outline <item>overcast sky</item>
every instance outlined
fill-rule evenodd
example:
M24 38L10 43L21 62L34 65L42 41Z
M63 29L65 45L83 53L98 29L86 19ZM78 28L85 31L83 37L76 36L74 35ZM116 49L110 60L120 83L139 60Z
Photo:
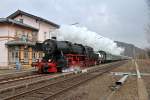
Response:
M147 0L2 0L0 6L0 17L5 17L19 9L32 14L35 15L45 18L51 21L55 22L60 25L63 24L72 24L77 22L80 23L76 26L84 26L90 29L91 30L96 32L103 36L110 38L114 40L135 44L136 46L144 48L144 47L148 46L148 44L146 40L146 36L145 32L147 25L149 21L148 12L148 8L146 3L145 1Z

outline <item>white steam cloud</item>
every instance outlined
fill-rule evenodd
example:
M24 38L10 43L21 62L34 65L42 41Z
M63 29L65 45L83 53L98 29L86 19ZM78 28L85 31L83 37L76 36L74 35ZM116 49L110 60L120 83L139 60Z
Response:
M124 51L124 49L117 46L117 44L112 40L108 38L106 38L102 36L95 32L93 32L89 30L85 27L79 27L71 25L61 25L61 26L57 31L57 39L60 40L70 41L74 43L77 43L93 47L95 51L102 50L103 50L112 54L119 55Z

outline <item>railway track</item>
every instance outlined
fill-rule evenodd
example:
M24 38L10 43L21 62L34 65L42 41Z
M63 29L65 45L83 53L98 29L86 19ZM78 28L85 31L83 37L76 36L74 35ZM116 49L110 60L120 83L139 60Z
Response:
M47 81L49 80L40 83L38 86L35 84L34 84L35 86L29 89L23 90L21 88L19 93L16 92L8 96L8 95L4 97L4 95L2 99L3 100L50 100L48 99L52 100L58 95L62 93L83 83L87 82L87 81L97 77L98 76L103 74L104 73L108 72L113 69L125 63L127 61L123 61L121 62L116 62L112 64L110 64L106 66L98 68L92 71L90 71L86 73L82 73L73 75L69 75L68 77L64 77L60 79L56 79L49 81L51 80Z
M12 82L14 82L24 80L34 78L42 76L38 74L39 75L33 75L25 76L14 78L4 79L0 81L0 85L5 84Z
M50 77L50 75L41 74L39 75L31 75L24 77L26 76L16 78L8 79L7 81L7 79L0 82L0 100L4 97L9 96L7 95L12 95L20 91L21 90L26 89L31 85L35 86L34 85L34 84L42 82L44 82L44 81L49 79Z
M0 82L5 81L11 80L18 79L22 77L22 78L25 77L32 76L33 75L37 75L36 70L32 70L28 71L24 71L18 72L20 71L16 72L18 71L15 72L3 74L0 75Z
M40 75L35 75L25 76L27 77L23 76L25 77L20 77L7 80L4 80L0 82L0 93L1 91L1 90L5 90L6 89L7 91L8 88L11 89L11 87L15 87L16 85L16 88L18 84L21 85L22 84L30 81L30 82L42 79L43 78L45 78L49 76L50 75L46 75L38 74Z

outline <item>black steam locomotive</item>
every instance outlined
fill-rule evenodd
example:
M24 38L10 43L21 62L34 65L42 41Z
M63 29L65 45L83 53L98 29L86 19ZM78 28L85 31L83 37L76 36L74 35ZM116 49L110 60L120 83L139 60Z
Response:
M38 61L35 63L31 65L37 67L39 72L41 73L50 72L61 72L63 69L71 67L87 67L102 63L106 62L107 58L107 53L103 51L98 51L100 52L95 53L92 47L86 46L84 46L81 44L72 43L68 41L59 41L51 39L48 39L41 43L42 52L43 51L45 55L44 56L41 61Z

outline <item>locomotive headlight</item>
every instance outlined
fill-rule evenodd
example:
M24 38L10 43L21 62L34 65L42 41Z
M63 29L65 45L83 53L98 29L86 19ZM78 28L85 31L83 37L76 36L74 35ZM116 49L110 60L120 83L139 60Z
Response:
M36 62L39 62L38 58L37 60L36 58Z
M51 62L51 59L49 59L48 62Z

